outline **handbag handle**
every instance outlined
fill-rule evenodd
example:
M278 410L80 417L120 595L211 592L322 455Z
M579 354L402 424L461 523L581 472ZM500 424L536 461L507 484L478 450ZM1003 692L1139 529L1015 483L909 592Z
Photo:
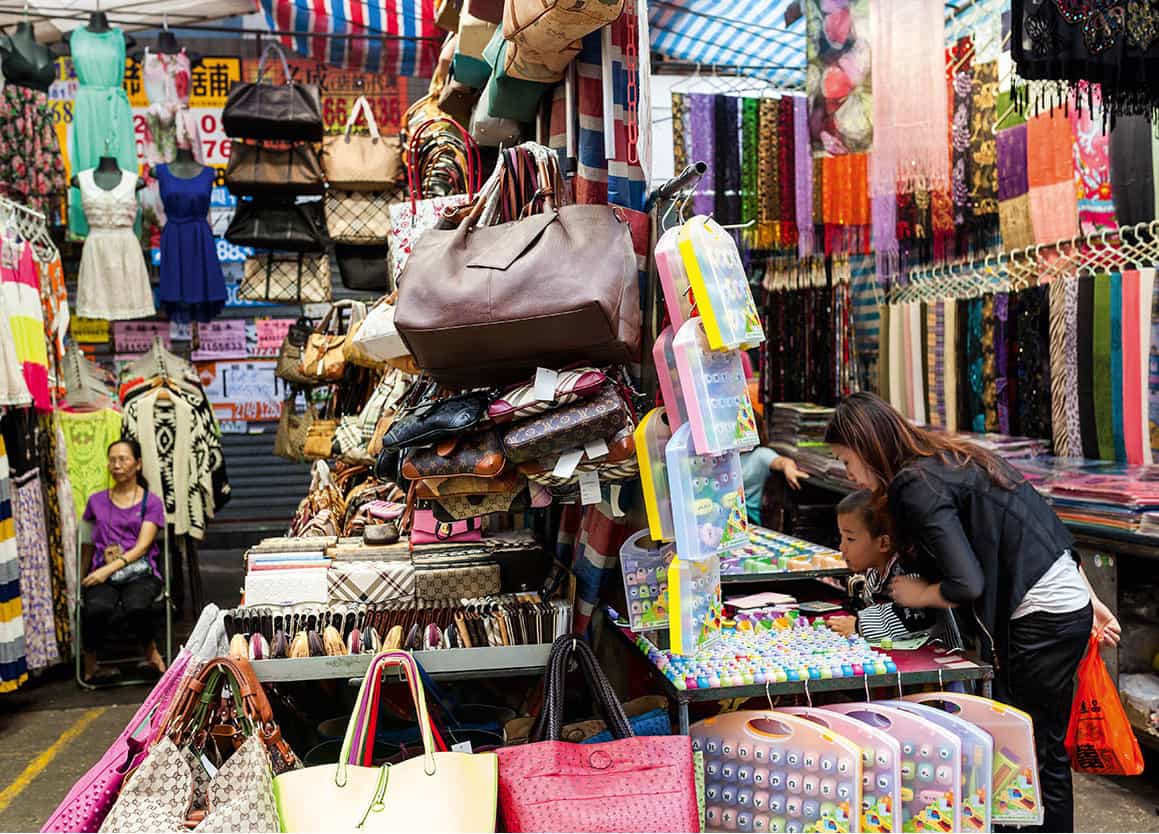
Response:
M416 711L424 752L424 770L427 775L433 775L436 769L434 741L421 678L414 660L407 651L385 651L374 657L363 680L355 706L355 710L346 732L335 775L335 784L339 787L344 787L347 780L347 771L353 752L361 749L361 742L367 741L362 732L366 725L366 718L371 705L376 704L382 683L382 673L389 668L401 668L409 686Z
M544 702L532 734L533 739L559 741L562 727L564 694L568 661L574 653L584 674L590 694L599 706L609 730L616 739L630 738L634 735L621 703L600 667L590 646L577 636L565 635L554 641L548 660Z
M418 157L419 139L431 126L439 124L449 124L457 130L462 138L467 151L465 176L468 199L472 201L479 186L480 172L482 166L479 148L467 130L457 121L448 115L423 122L411 135L405 159L411 200L412 216L417 214L417 200L424 199L418 169Z
M248 661L239 658L219 657L206 663L184 687L169 724L161 730L161 735L167 735L179 746L189 742L192 737L203 729L205 722L213 713L209 706L216 696L220 696L223 684L229 684L237 715L241 721L244 734L248 736L253 734L255 728L262 728L267 734L275 727L269 702Z
M280 59L284 74L285 84L288 85L292 83L290 70L287 59L284 52L279 44L275 42L271 42L266 45L259 62L257 78L256 83L260 84L265 83L265 71L268 58L271 53L276 55Z
M352 108L344 129L344 135L347 142L349 142L351 130L360 112L365 115L370 135L377 142L380 137L380 133L370 105L368 101L365 97L360 95L356 100Z

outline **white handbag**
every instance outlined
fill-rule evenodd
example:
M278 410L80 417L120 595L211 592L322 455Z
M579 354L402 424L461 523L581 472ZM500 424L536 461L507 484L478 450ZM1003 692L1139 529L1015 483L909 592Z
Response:
M384 297L373 305L366 315L353 339L353 344L367 355L379 361L385 362L406 357L411 354L394 325L395 305L388 302L388 297Z

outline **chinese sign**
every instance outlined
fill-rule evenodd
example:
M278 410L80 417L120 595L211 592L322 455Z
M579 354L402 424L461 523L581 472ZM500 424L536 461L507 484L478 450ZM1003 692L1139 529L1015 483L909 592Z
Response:
M275 376L276 361L267 359L244 361L199 363L197 367L208 398L213 403L215 415L219 421L244 422L261 422L278 420L285 392L282 381Z
M76 316L70 318L70 328L73 339L78 343L97 344L107 343L110 338L110 323L102 319L92 319Z
M295 320L286 318L284 319L257 319L255 322L257 342L253 355L265 357L277 357L288 333Z
M241 319L230 319L197 324L195 330L194 348L190 358L195 361L202 361L245 358L247 354L247 345L246 322Z
M170 349L172 345L169 323L156 321L117 321L112 323L113 341L117 360L131 359L149 350L155 338L160 339L165 349Z

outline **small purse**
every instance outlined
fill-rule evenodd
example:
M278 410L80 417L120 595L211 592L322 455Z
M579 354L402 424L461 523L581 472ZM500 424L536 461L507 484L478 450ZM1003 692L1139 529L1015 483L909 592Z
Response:
M558 372L553 401L540 400L535 397L533 382L510 387L487 407L487 417L496 425L534 416L593 396L599 392L608 380L604 372L592 367L581 367Z
M628 408L613 384L604 386L596 396L519 422L506 431L503 438L504 449L511 460L518 463L547 457L571 449L579 448L590 442L609 439L631 419Z
M450 523L438 522L432 510L415 510L411 534L411 544L454 543L477 542L482 541L481 520L477 517Z
M384 362L408 356L408 352L394 325L394 307L392 298L383 297L368 309L367 315L353 340L366 355Z
M397 201L398 192L391 190L374 192L354 191L344 191L332 187L325 195L325 213L328 232L332 240L339 243L358 244L382 244L388 241L390 234L390 205Z
M503 494L517 492L525 485L523 477L509 467L502 475L492 478L472 476L430 477L417 482L416 497L425 500L448 498L467 495L471 496L496 493Z
M334 449L334 439L338 424L338 420L330 419L316 419L308 426L304 444L304 457L311 460L325 460L332 457Z
M300 252L320 252L325 249L328 241L322 202L318 200L298 203L272 203L263 201L247 200L238 203L235 213L224 236L231 244L261 249Z
M234 138L316 142L323 138L323 119L318 87L292 81L289 66L283 51L276 43L269 43L259 62L257 80L253 82L235 82L230 90L221 115L222 126L227 135ZM271 53L281 60L285 82L282 86L265 82L266 63Z
M526 499L526 492L522 489L514 492L467 495L458 495L438 498L434 503L433 512L438 520L444 520L443 515L454 521L500 512L514 512L521 499Z
M286 302L296 304L329 302L331 298L331 277L329 259L326 255L285 255L272 253L246 258L238 297L250 301Z
M308 339L302 358L301 374L316 383L331 383L341 380L345 371L346 362L344 348L349 335L349 326L365 317L365 306L362 302L345 300L336 302ZM350 310L351 320L344 329L341 322L343 310Z
M388 246L383 244L371 245L360 245L337 243L334 248L334 252L342 284L348 289L365 292L385 293L389 291Z
M492 429L446 441L436 446L411 450L404 459L401 470L403 477L413 481L433 477L468 475L485 478L493 478L502 474L507 464L498 433Z
M317 155L309 144L296 144L284 149L234 141L225 175L225 183L234 196L268 196L291 197L301 195L322 195L327 185Z
M484 417L492 394L482 391L474 391L441 399L420 407L408 414L400 415L383 438L382 449L393 451L403 448L429 445L448 438L455 438L477 425Z
M438 105L440 110L449 115L461 124L468 124L471 120L472 112L479 97L479 90L457 79L452 79L442 89L439 96Z
M354 103L342 134L324 137L323 141L322 164L330 187L347 191L380 191L391 188L401 177L403 172L400 142L397 136L381 136L370 105L364 96L359 96ZM361 112L366 118L369 135L354 135L350 131Z
M291 385L302 386L313 384L311 380L301 374L301 363L302 353L313 329L307 318L300 317L288 330L280 349L275 368L275 375Z

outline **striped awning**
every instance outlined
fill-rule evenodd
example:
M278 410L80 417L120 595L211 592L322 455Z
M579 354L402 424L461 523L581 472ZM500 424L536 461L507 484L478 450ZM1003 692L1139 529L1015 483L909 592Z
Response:
M297 53L337 67L398 76L430 77L436 63L444 33L434 25L434 0L259 0L271 30L295 32L281 37L282 42ZM373 37L340 37L345 35L369 35Z
M805 80L805 22L802 16L786 27L783 15L795 0L649 0L649 20L652 50L670 58L710 66L729 67L749 76L766 79L784 87L803 87Z

